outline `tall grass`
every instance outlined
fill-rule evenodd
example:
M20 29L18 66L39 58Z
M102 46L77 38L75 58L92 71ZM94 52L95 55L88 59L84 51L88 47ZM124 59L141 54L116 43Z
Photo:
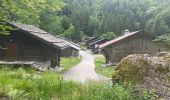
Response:
M61 67L65 68L64 69L63 72L67 71L68 70L76 65L81 62L81 57L72 57L70 58L61 58Z
M115 72L115 68L112 67L114 66L110 66L104 67L101 65L105 64L105 60L104 56L99 56L95 57L95 68L96 72L102 74L103 75L111 78L114 72Z
M124 87L123 85L114 85L110 82L103 83L99 83L93 82L81 84L82 83L77 83L69 81L64 81L62 77L56 73L48 71L46 72L38 72L30 68L25 69L23 68L13 68L6 66L2 66L0 69L0 100L5 98L8 100L59 100L109 100L147 100L149 96L145 93L145 95L141 94L138 94L131 88Z

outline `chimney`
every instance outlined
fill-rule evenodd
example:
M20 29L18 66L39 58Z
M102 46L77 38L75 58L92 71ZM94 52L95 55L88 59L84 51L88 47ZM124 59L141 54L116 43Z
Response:
M123 35L127 34L128 32L129 34L129 30L127 29L125 30Z

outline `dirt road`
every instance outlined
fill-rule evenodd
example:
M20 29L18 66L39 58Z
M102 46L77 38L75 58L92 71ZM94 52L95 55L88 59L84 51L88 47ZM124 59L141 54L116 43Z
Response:
M109 79L101 75L98 75L95 71L94 56L88 51L80 51L80 55L82 56L82 60L79 64L72 68L64 74L64 79L67 80L71 80L80 82L84 82L92 80L99 81L107 80Z

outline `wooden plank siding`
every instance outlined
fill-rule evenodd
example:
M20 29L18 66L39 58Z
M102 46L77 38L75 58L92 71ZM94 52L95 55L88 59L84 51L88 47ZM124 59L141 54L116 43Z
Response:
M18 31L13 31L11 34L5 37L3 37L3 41L1 38L0 44L1 44L6 48L4 49L0 49L0 60L3 61L31 61L44 62L48 62L50 60L54 60L51 63L51 67L58 66L59 66L60 55L58 54L60 50L55 48L50 47L49 45L45 44L37 39L35 38L33 38L28 35Z
M112 64L116 64L118 63L125 57L131 54L152 54L158 52L165 51L168 49L163 45L161 45L157 43L152 41L153 39L153 38L148 36L144 34L136 34L138 35L130 36L127 38L120 40L120 41L113 44L111 44L103 48L102 49L109 54L106 55L109 55L109 62L114 63ZM105 56L105 53L104 54Z
M78 57L79 55L79 50L73 49L75 48L67 47L69 48L65 48L65 49L61 51L61 57L67 57L65 58L70 57Z
M71 55L75 52L72 50L76 49L75 50L79 51L79 46L67 40L67 42L64 38L56 36L55 36L36 27L32 25L28 25L20 23L12 22L6 22L6 26L7 25L15 29L16 30L11 30L9 35L6 36L0 35L0 59L4 64L6 61L7 65L9 61L10 63L14 62L15 64L18 63L24 62L22 63L29 62L37 62L39 63L38 65L34 64L39 67L47 65L48 69L50 67L55 67L60 66L60 63L61 51L65 49L66 48L72 48L70 53L69 49L66 53L67 55Z

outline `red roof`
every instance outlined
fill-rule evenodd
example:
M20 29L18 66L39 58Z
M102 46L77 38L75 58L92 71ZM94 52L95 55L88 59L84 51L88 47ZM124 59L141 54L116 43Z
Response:
M99 48L103 48L107 46L115 43L126 38L131 36L141 31L134 31L136 32L132 32L126 33L126 34L112 40L107 42L100 45L99 44Z

